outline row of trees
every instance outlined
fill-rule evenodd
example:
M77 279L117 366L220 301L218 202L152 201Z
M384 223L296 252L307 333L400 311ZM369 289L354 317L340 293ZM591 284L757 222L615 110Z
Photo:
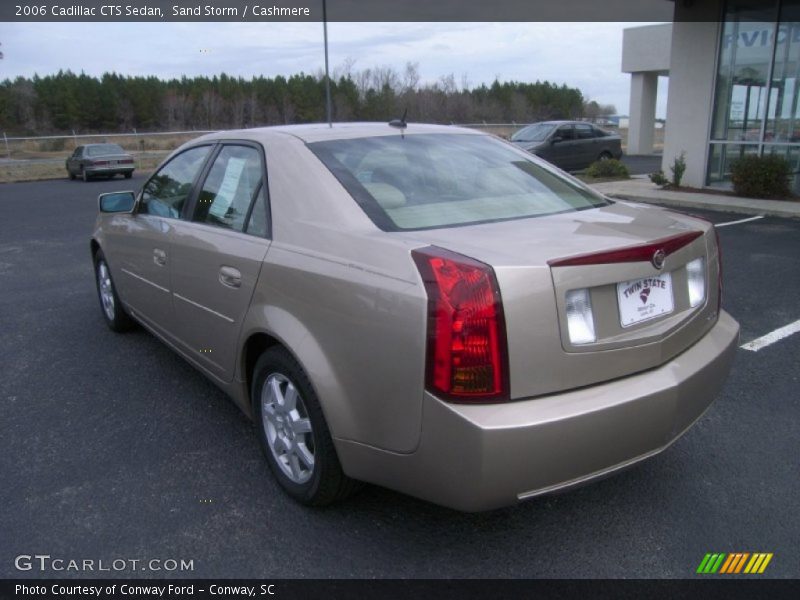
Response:
M239 128L263 125L325 121L325 78L319 73L245 79L225 75L164 80L154 77L132 77L109 72L99 78L60 70L56 75L24 77L0 82L0 129L11 135L40 135L75 131L79 133L106 132ZM333 76L331 88L334 121L389 120L408 110L409 120L421 122L528 122L547 119L562 119L614 113L613 107L588 102L578 89L546 82L527 83L511 81L471 87L465 79L458 84L453 75L447 76L432 84L421 84L417 64L408 64L402 72L385 66L355 72L346 65Z

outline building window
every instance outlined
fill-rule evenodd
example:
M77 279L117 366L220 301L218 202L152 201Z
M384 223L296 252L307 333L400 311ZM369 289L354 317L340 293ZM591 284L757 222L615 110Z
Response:
M733 161L746 154L779 154L789 159L794 171L800 171L800 49L800 0L727 0L725 8L720 43L707 179L708 185L727 184L730 180L730 168Z

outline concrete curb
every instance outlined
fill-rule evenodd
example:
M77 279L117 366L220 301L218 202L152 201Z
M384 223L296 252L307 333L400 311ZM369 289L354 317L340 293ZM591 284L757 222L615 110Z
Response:
M605 195L614 198L630 201L665 205L677 208L693 208L757 216L770 216L786 218L800 218L800 206L789 209L782 207L772 208L757 204L712 203L700 200L687 200L668 198L652 198L626 194L614 193ZM785 201L771 201L783 203ZM763 200L755 202L768 202Z
M590 187L609 197L630 201L648 203L660 204L680 209L703 209L755 216L758 215L800 219L800 202L743 198L695 192L679 192L659 189L647 184L640 179L633 180L595 184Z

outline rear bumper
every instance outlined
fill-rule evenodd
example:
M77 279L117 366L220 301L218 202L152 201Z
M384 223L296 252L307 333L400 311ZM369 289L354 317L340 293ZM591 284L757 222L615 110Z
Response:
M412 454L393 453L345 440L335 440L341 461L347 474L462 511L486 510L512 504L519 500L571 486L611 473L662 451L691 426L713 402L728 373L738 343L739 325L723 310L716 325L697 343L661 367L625 378L560 394L502 404L475 406L447 404L426 393L420 445Z
M88 175L98 175L119 174L132 173L135 169L135 165L114 165L111 166L86 167L85 170Z

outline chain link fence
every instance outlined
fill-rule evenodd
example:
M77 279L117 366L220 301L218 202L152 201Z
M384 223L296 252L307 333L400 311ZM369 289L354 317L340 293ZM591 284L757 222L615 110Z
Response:
M148 170L154 168L164 156L185 142L209 132L204 130L189 131L113 133L103 134L80 134L28 137L9 137L3 131L0 149L0 182L17 181L65 176L64 162L77 146L92 143L117 143L133 155L140 170ZM477 129L507 139L528 123L482 123L450 124ZM655 150L663 148L664 128L656 128L655 133ZM622 138L622 148L626 150L628 128L615 129Z

